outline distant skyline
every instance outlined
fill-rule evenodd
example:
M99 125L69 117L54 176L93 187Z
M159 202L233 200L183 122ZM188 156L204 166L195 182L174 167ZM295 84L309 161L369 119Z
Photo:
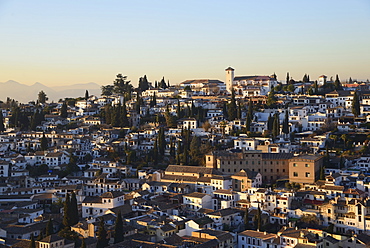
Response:
M175 1L171 0L151 1L82 1L0 0L0 50L0 82L12 80L29 85L39 82L47 86L66 85L94 82L101 85L111 84L119 72L126 76L136 85L140 76L146 75L150 81L160 80L163 76L173 85L189 79L217 79L225 81L225 68L231 65L235 70L235 75L270 75L275 72L278 76L278 80L285 80L287 71L294 79L300 80L306 72L313 81L323 74L334 77L337 73L343 82L348 78L364 80L370 79L370 13L370 0L314 0L306 1L284 0L267 0L221 1L215 0L193 1Z

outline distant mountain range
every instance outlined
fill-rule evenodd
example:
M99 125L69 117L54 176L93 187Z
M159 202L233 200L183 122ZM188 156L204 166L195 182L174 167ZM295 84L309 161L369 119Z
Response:
M77 84L70 85L64 86L59 86L49 87L42 84L38 82L32 85L27 85L11 80L6 82L0 83L0 100L6 101L7 97L14 99L19 102L24 103L31 101L36 101L38 97L38 93L42 90L44 91L49 99L49 102L53 101L55 102L61 99L68 97L74 98L78 97L82 97L85 95L85 91L88 90L89 94L92 95L100 96L101 90L100 88L101 86L95 83Z

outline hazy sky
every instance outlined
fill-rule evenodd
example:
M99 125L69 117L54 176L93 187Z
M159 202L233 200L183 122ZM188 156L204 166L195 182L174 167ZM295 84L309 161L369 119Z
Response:
M118 72L126 75L136 85L139 77L146 74L150 81L159 80L164 76L173 84L177 84L187 79L208 78L224 80L224 69L232 65L236 75L269 75L275 72L280 80L285 80L287 70L296 79L301 79L304 73L308 73L312 80L323 74L333 76L338 73L342 80L349 78L370 79L370 0L258 0L222 1L214 0L180 1L174 0L96 1L0 0L0 82L12 80L27 84L39 82L49 86L93 82L100 84L111 84Z

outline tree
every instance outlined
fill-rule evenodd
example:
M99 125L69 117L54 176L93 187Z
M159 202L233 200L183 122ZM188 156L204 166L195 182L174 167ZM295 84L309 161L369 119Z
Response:
M198 137L194 135L191 141L190 146L190 151L189 153L191 157L190 163L193 165L199 165L200 147L200 141Z
M79 248L86 248L86 245L85 238L82 238L81 247Z
M244 225L246 230L249 230L250 229L249 220L249 211L248 207L245 208L244 221Z
M259 231L263 230L261 229L262 227L262 212L260 207L258 204L257 214L255 218L255 221L256 229Z
M272 89L271 89L268 95L268 96L267 100L266 105L270 108L274 107L276 103L276 99L274 90Z
M122 110L120 124L121 127L129 127L129 121L127 115L126 100L124 99L122 108L121 108Z
M54 233L53 223L51 218L50 217L46 227L46 236L48 236Z
M286 84L289 84L290 78L289 72L287 72L286 79Z
M318 84L316 80L314 83L314 93L317 94L318 94L319 90L318 89Z
M342 141L343 139L344 147L346 147L348 139L349 139L349 135L347 134L342 134L341 137Z
M36 243L34 237L34 236L32 233L31 236L30 241L29 248L36 248Z
M248 106L248 110L246 120L246 127L247 131L250 131L250 127L253 120L253 103L250 99Z
M127 80L127 76L123 76L122 74L118 74L117 73L116 78L113 83L113 92L123 96L126 100L130 100L131 99L132 85L129 83L131 82Z
M304 74L302 81L302 82L307 83L305 82L309 82L309 76L308 78L307 74Z
M114 86L112 85L107 85L105 86L101 86L101 95L104 96L111 96L113 93Z
M157 105L156 96L155 91L154 93L151 100L150 101L149 105L151 106L149 107L153 107Z
M356 118L357 117L360 115L360 106L359 97L357 93L357 91L355 91L352 102L352 112Z
M119 211L116 217L115 226L114 238L114 242L115 244L123 241L124 239L124 230L123 223L122 219L121 212Z
M352 78L350 76L349 80L349 84L352 84L353 82Z
M84 97L86 101L89 99L89 93L87 89L85 92L85 97Z
M314 95L314 92L312 87L311 86L308 90L308 94L310 95Z
M158 142L156 138L155 140L153 150L153 161L156 166L158 163Z
M285 117L283 123L282 132L286 134L289 134L289 117L288 110L286 110L285 113Z
M287 88L288 91L293 92L294 92L295 89L294 84L289 84Z
M149 89L149 83L147 79L147 77L145 74L144 76L139 78L139 83L138 87L142 90L140 91L144 91L148 89Z
M303 215L298 221L298 223L302 224L306 223L304 224L315 225L319 225L320 222L318 218L314 215L307 214L303 214Z
M165 138L164 129L162 127L159 129L158 136L158 149L159 155L164 156L166 146L166 142Z
M338 74L336 74L336 78L334 84L336 90L342 90L342 86L340 81L339 78Z
M60 110L60 117L65 118L67 118L68 117L67 106L66 102L64 101Z
M107 231L106 231L103 218L101 218L100 221L98 230L97 235L97 248L103 248L108 246L109 239L107 237Z
M343 155L341 155L340 158L340 166L339 164L341 170L342 169L345 167L345 163Z
M42 89L38 94L38 102L42 104L44 104L48 99L46 94Z
M333 140L334 144L335 147L336 144L337 139L338 141L338 135L335 135L333 134L328 137L332 140Z
M41 139L40 140L40 147L42 151L44 151L48 149L49 143L47 137L46 139L44 132L43 135Z
M231 119L231 121L236 119L237 109L236 111L237 106L236 105L235 94L234 90L232 90L231 101L228 105L228 116L230 121Z
M6 131L5 130L4 121L2 113L2 109L0 109L0 132Z
M177 118L170 113L168 105L167 104L165 115L166 123L167 127L174 128L177 126L176 119Z
M207 121L203 123L202 127L207 133L208 131L211 127L211 124Z
M319 179L321 180L325 180L325 168L323 164L320 168L320 172Z
M66 198L64 202L63 215L63 219L62 223L64 227L70 227L71 225L71 217L70 198L69 193L67 193L66 196Z
M78 206L75 192L74 191L71 193L70 204L70 214L71 212L70 222L71 226L77 224L79 220L79 217Z
M298 191L301 187L302 186L298 183L294 182L290 183L288 182L286 183L285 184L285 188L290 189L288 190L293 190L294 192Z
M275 139L280 133L280 127L279 114L277 113L274 114L274 119L272 133L272 134Z
M159 88L166 89L167 87L167 85L165 81L164 76L160 82L159 87Z
M272 130L274 121L274 119L271 115L271 112L268 117L267 124L267 129L268 131Z
M44 237L43 233L41 230L38 237L37 236L37 241L39 241L43 239Z

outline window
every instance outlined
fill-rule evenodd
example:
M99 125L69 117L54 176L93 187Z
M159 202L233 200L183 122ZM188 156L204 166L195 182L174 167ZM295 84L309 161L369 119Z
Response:
M309 164L305 164L305 167L309 167Z
M296 177L298 177L298 172L293 172L293 176Z
M295 163L293 163L293 167L297 167L297 164Z
M308 172L306 172L305 175L306 177L310 177L310 173Z

